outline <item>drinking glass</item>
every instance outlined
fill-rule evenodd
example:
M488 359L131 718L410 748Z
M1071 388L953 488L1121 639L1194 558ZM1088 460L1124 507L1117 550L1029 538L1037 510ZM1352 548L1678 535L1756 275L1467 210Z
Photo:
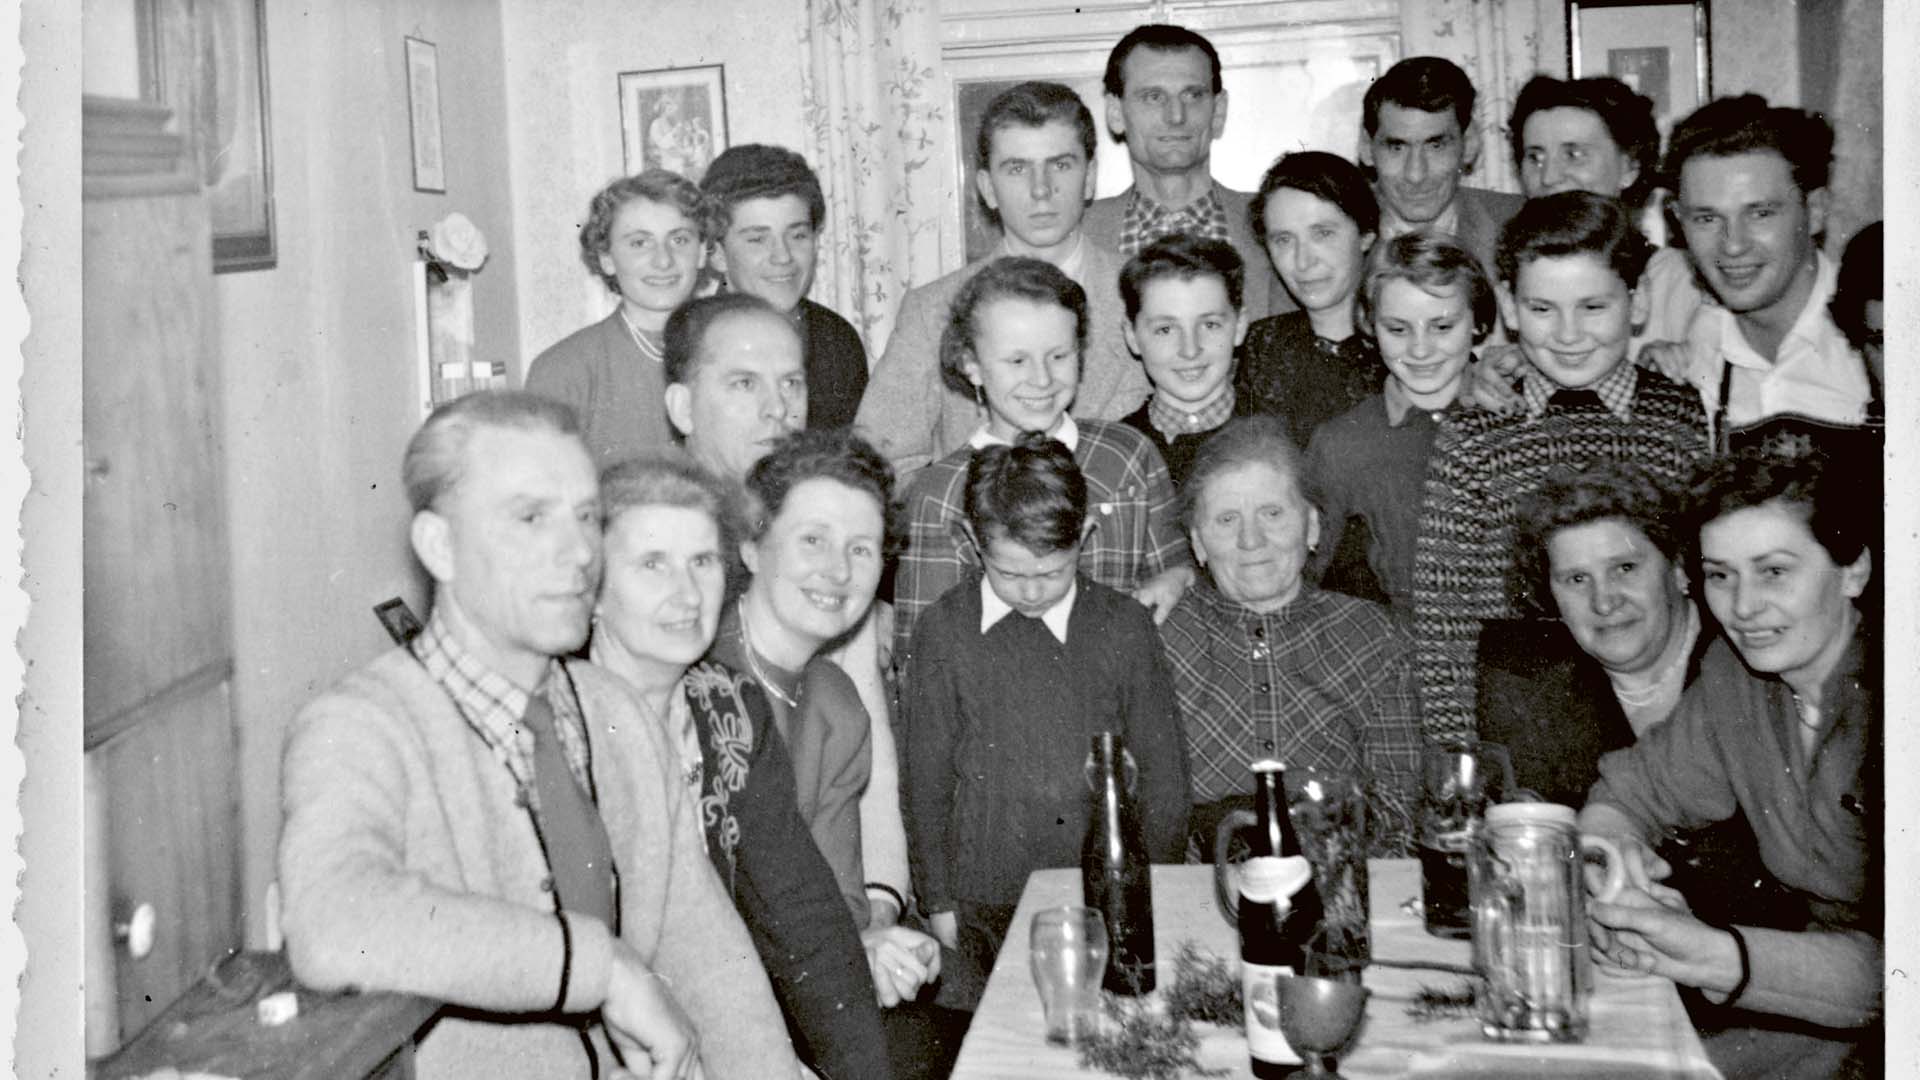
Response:
M1371 961L1367 863L1371 837L1366 776L1308 767L1289 772L1287 787L1288 807L1304 854L1310 862L1323 907L1320 937L1323 952L1341 958L1357 969Z
M1437 936L1462 939L1470 936L1467 864L1473 830L1488 806L1502 800L1516 788L1507 749L1494 743L1470 743L1457 745L1426 747L1422 754L1422 790L1417 825L1422 887L1422 904L1426 931Z
M1101 985L1109 950L1107 930L1099 911L1085 906L1067 906L1037 911L1030 924L1030 965L1043 1006L1047 1042L1058 1045L1077 1044L1095 1030L1099 1018Z

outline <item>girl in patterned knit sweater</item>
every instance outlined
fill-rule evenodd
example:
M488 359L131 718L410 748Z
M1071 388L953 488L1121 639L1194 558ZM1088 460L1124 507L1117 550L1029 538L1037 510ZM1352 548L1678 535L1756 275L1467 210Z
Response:
M1566 192L1529 201L1502 231L1497 260L1501 309L1518 338L1527 363L1521 373L1523 409L1506 417L1474 409L1444 416L1427 473L1414 568L1414 633L1427 735L1440 740L1467 740L1474 730L1476 640L1484 620L1548 612L1515 573L1513 536L1516 508L1556 465L1577 466L1598 457L1634 461L1668 484L1682 485L1710 449L1698 394L1630 363L1628 352L1635 325L1646 320L1647 299L1638 286L1651 251L1618 201L1582 192Z

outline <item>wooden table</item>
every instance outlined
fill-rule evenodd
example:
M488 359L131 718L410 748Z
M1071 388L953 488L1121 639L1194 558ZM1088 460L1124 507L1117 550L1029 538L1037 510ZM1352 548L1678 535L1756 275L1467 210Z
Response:
M1340 1075L1358 1080L1387 1077L1470 1077L1617 1080L1718 1080L1672 983L1663 978L1597 976L1588 1039L1582 1044L1545 1046L1488 1043L1471 1017L1417 1023L1406 1012L1422 985L1450 989L1465 979L1462 975L1374 966L1362 980L1373 992L1364 1027L1339 1064ZM1027 929L1035 910L1081 901L1078 869L1048 869L1031 874L952 1075L953 1080L1044 1080L1065 1075L1099 1075L1079 1070L1076 1051L1045 1043L1041 1005L1029 970ZM1172 980L1172 958L1187 940L1238 963L1237 933L1218 913L1209 866L1154 866L1153 883L1157 957L1163 986ZM1470 963L1470 943L1433 938L1401 904L1419 894L1419 869L1415 859L1373 860L1369 868L1372 945L1375 958ZM1243 1033L1210 1025L1199 1025L1201 1065L1241 1078L1251 1077Z
M250 952L230 955L117 1053L88 1067L91 1080L138 1078L169 1067L182 1073L265 1080L345 1080L367 1077L410 1077L414 1039L439 1011L435 1001L396 993L325 994L296 987L283 953ZM257 1024L255 1006L260 999L285 989L297 992L299 1016L285 1024L268 1028Z

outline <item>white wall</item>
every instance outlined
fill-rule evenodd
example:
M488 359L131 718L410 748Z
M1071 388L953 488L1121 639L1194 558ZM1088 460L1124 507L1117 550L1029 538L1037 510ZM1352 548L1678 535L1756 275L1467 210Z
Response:
M492 260L474 277L479 352L511 359L519 353L509 169L499 121L505 110L500 11L494 0L364 0L324 4L268 0L266 22L279 260L275 269L217 277L218 333L224 370L231 515L236 672L234 697L241 747L244 892L249 941L261 943L264 924L259 899L271 878L279 824L279 761L286 724L303 703L389 644L370 607L398 593L426 612L405 538L406 507L397 472L404 443L417 425L410 275L415 232L454 208L470 216L492 241ZM410 35L437 43L447 194L413 191L403 37Z
M724 64L729 143L768 142L801 149L804 129L799 90L803 61L798 44L803 8L797 0L500 0L508 91L505 128L511 161L523 354L515 379L538 351L611 310L611 297L578 260L577 232L593 193L622 172L621 124L617 95L619 72L713 64Z

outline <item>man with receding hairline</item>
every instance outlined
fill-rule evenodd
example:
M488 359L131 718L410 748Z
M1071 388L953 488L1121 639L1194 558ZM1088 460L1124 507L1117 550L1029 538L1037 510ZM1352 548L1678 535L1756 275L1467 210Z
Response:
M676 760L623 682L589 663L567 658L586 638L601 565L598 478L571 409L534 394L502 391L471 394L436 410L409 443L403 471L412 511L411 547L436 584L429 623L409 644L384 653L309 704L294 721L284 748L279 866L286 947L295 976L317 990L403 991L456 1006L420 1040L415 1069L421 1078L491 1076L570 1078L630 1076L625 1066L654 1077L797 1076L784 1025L746 932L705 856L695 810L671 765Z

